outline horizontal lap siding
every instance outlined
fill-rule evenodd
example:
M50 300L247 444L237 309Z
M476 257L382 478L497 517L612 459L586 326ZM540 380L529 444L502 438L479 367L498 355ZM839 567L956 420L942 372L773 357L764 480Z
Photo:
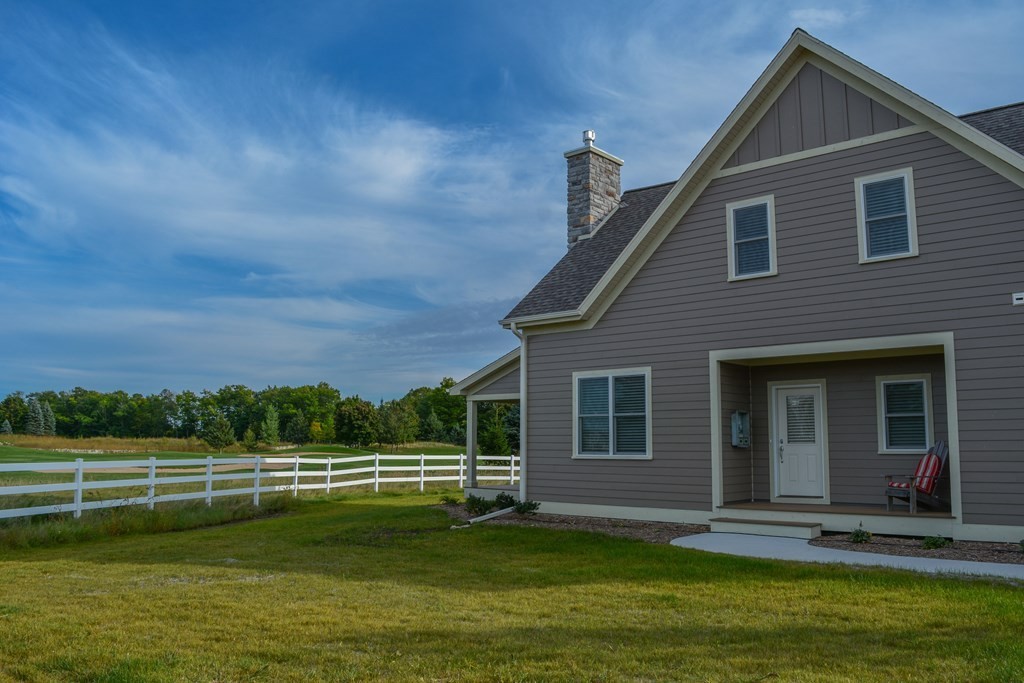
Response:
M473 390L474 394L488 395L505 394L519 394L520 390L520 367L517 365L504 375L489 383Z
M762 499L767 499L770 485L769 472L773 456L769 438L769 382L810 380L824 378L826 382L825 400L827 407L829 477L831 501L837 504L885 504L883 474L912 474L921 455L878 454L877 433L876 376L929 374L931 393L928 399L932 409L935 439L948 439L944 366L944 357L932 355L760 367L751 369L751 382L754 408L760 428L753 450L756 466L754 487ZM948 471L945 476L945 494L948 501Z
M750 371L748 367L725 363L720 364L722 419L723 499L726 502L748 501L752 498L751 479L751 448L733 448L731 440L731 416L734 411L751 411L751 396Z
M955 333L965 523L1024 524L1024 498L997 490L998 483L1024 478L1024 308L1010 306L1010 293L1024 289L1024 190L926 132L718 179L710 185L592 330L530 336L530 422L531 496L603 502L613 499L619 504L652 505L641 481L610 487L575 476L604 470L611 462L571 461L571 374L575 370L652 366L655 461L626 464L652 484L678 486L679 496L663 506L705 510L710 506L710 424L708 354L709 350L951 331ZM854 177L912 166L918 219L919 257L858 265ZM775 197L778 276L727 283L725 203L772 193ZM870 487L874 473L855 468L832 492L851 496ZM729 496L742 495L739 459L728 455L725 482ZM755 497L767 497L767 460L755 458ZM545 463L569 461L572 468L541 478ZM754 410L753 438L768 434ZM873 444L876 430L872 422L859 441ZM723 422L723 453L731 450ZM682 493L704 485L707 492ZM991 494L978 493L992 483Z

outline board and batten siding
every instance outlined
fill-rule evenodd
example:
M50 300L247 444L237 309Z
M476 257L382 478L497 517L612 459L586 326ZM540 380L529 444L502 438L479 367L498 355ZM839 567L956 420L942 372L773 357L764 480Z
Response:
M869 136L911 126L912 122L812 64L805 64L775 101L725 164L727 168Z
M1011 292L1024 290L1024 190L931 134L924 132L715 179L592 329L529 336L529 491L538 500L709 510L711 503L711 463L708 352L712 350L951 331L955 336L961 470L964 523L1024 525L1024 453L1024 307L1011 307ZM648 462L572 460L572 371L651 366L652 370L654 458ZM913 167L920 256L859 265L854 178L904 167ZM775 196L778 276L728 282L725 203L769 194ZM874 428L863 439L876 438Z

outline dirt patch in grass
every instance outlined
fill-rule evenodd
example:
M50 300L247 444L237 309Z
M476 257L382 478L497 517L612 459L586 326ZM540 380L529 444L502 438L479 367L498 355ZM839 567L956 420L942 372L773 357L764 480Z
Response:
M1024 555L1020 544L964 541L955 541L945 548L929 549L922 547L922 539L886 536L874 536L869 543L851 543L849 534L828 534L809 541L811 545L835 549L882 554L953 560L1014 564L1024 564Z
M700 525L593 517L573 516L539 513L524 515L510 513L482 523L492 525L513 525L543 528L595 532L614 536L632 538L652 543L667 543L676 538L707 532L711 529L706 525ZM473 517L462 505L446 504L440 506L453 518L464 522Z

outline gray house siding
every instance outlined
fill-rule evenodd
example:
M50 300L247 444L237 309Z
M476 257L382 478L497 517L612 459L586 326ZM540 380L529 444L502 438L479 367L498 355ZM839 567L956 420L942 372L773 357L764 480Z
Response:
M520 394L520 368L517 364L504 374L489 383L483 384L473 388L473 395Z
M725 164L726 168L847 141L910 126L911 122L857 90L811 64L805 64Z
M754 499L767 500L770 496L770 468L773 463L769 440L769 382L792 381L825 378L826 393L829 459L829 481L832 503L885 504L883 474L912 474L921 455L878 454L877 438L876 377L907 374L929 374L931 393L928 400L932 408L934 434L936 439L948 439L944 366L942 355L870 359L758 367L750 368L755 437L750 455L754 473ZM944 498L948 501L948 475L947 471Z
M963 508L966 523L1024 524L1024 499L1018 494L1024 478L1024 309L1010 306L1010 293L1024 289L1024 190L927 132L715 179L593 329L529 336L529 496L543 500L708 510L711 502L711 464L708 350L951 331L955 334ZM646 366L652 367L654 459L644 462L571 460L571 373L576 370ZM920 257L858 265L854 178L909 166L914 172ZM727 283L725 203L770 194L775 195L778 276ZM875 439L875 428L869 427L862 440Z
M752 499L752 461L750 448L734 448L731 442L731 416L734 411L751 411L751 370L745 366L727 363L721 363L720 369L722 416L722 446L723 489L725 501L737 501Z

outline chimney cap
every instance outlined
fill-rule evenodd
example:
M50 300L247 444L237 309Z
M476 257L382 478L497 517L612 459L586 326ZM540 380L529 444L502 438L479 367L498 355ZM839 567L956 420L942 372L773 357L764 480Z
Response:
M594 142L596 138L596 134L594 130L590 129L583 131L583 143L587 146L593 146Z

